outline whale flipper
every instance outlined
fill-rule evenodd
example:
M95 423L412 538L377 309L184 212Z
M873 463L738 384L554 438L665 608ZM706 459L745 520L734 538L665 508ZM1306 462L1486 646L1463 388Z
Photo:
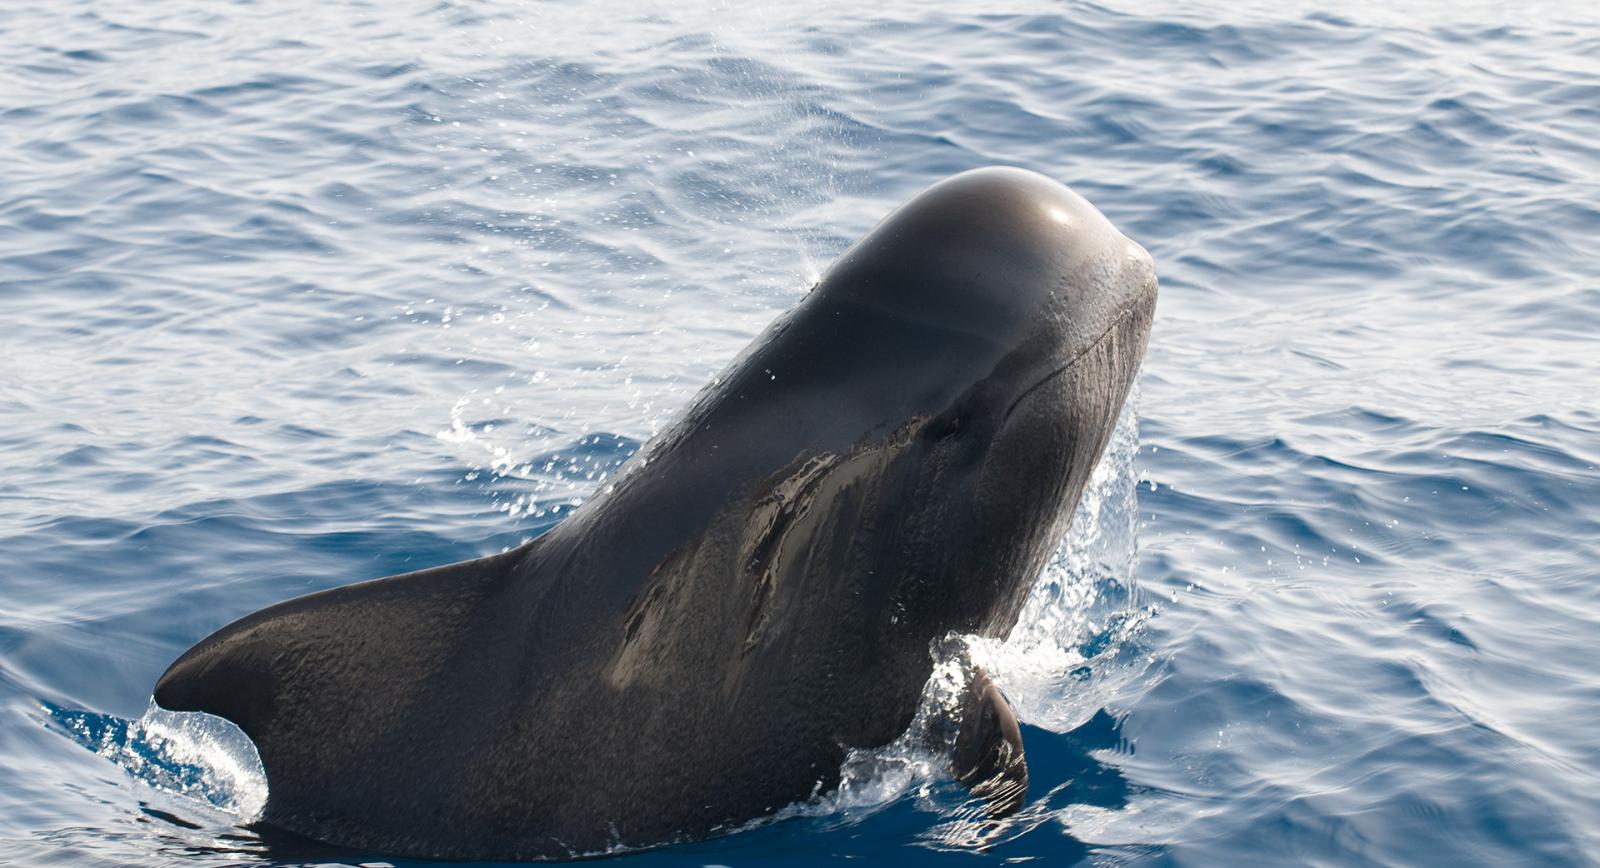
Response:
M969 682L963 702L961 726L957 737L953 765L956 779L988 803L991 816L998 819L1016 812L1026 801L1028 774L1019 725L1014 712L1007 701L985 672L979 667Z

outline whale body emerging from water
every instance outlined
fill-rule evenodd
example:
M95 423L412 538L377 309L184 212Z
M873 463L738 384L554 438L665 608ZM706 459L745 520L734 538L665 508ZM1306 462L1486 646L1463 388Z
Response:
M322 841L405 856L466 859L550 859L706 837L835 788L847 750L887 744L909 728L933 664L929 645L953 632L1005 637L1066 525L1110 434L1145 350L1158 288L1151 258L1077 193L1032 171L996 167L958 174L920 193L847 251L797 306L780 317L619 474L618 481L533 542L500 555L319 592L248 615L190 648L157 682L154 699L166 709L205 711L235 721L257 746L270 786L263 821ZM1016 721L1001 694L979 670L967 690L952 771L1003 814L1025 801L1026 767Z

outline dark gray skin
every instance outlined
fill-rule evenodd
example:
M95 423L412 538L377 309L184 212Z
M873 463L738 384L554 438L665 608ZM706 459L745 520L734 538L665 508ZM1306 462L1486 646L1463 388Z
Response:
M845 253L802 302L775 322L606 490L536 541L502 555L316 593L246 616L187 651L157 683L154 698L166 709L206 711L235 721L257 745L271 785L264 821L323 841L406 856L469 859L548 859L711 836L836 787L847 749L883 745L907 730L932 667L929 644L953 632L1005 637L1067 523L1109 436L1144 352L1157 292L1152 260L1083 198L1037 173L998 168L963 173L922 192ZM1022 804L1027 776L1015 717L981 672L969 691L952 770L1001 814Z

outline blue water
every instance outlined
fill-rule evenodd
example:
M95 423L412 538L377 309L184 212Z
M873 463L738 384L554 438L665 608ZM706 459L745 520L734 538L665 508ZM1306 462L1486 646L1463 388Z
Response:
M1030 167L1070 183L1156 256L1164 287L1138 396L1075 524L1010 643L981 649L1024 720L1034 803L983 848L960 792L925 759L892 750L857 759L847 791L735 836L628 857L637 866L868 863L1583 865L1600 854L1600 15L1583 5L1200 3L1021 4L1005 15L978 4L623 4L388 0L347 3L21 0L0 9L0 808L0 863L74 865L368 864L393 860L274 839L248 824L262 785L229 733L148 711L151 684L176 655L223 623L291 595L501 550L558 522L886 210L948 173L995 162Z

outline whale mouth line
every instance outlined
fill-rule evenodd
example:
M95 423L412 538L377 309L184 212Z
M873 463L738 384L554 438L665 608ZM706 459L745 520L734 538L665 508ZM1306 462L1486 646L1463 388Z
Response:
M1020 393L1007 408L1001 419L1002 426L1010 417L1020 404L1034 392L1051 380L1072 369L1090 353L1101 345L1117 330L1133 317L1137 309L1137 305L1131 305L1120 313L1104 330L1101 334L1091 341L1070 359L1061 365L1047 372Z

